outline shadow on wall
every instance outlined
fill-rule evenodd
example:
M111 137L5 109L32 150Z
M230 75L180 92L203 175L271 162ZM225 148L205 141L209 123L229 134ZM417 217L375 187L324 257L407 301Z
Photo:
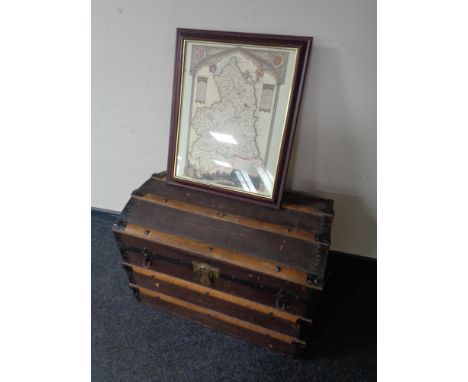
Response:
M332 232L332 249L370 257L376 257L376 239L377 227L375 207L376 191L375 181L376 177L376 151L372 121L363 111L376 112L365 108L355 98L361 94L351 94L347 87L343 86L344 71L349 69L341 67L337 50L329 46L330 42L316 39L312 52L308 75L299 117L294 149L291 158L287 188L335 200L335 215ZM364 96L369 97L369 92L364 88Z
M335 216L332 229L332 239L331 249L359 255L370 256L375 256L376 252L376 246L377 224L376 219L367 212L366 206L362 203L358 197L349 195L320 192L314 192L321 196L329 198L334 200L334 204Z

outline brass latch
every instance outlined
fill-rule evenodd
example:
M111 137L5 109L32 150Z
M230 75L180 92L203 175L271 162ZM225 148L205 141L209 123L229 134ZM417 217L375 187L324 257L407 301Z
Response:
M219 269L213 267L207 264L193 261L193 268L194 272L195 280L201 284L208 287L217 287L218 285L219 273Z

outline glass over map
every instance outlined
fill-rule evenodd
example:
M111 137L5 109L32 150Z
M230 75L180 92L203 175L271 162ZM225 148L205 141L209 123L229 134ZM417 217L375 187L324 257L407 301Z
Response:
M291 87L297 59L297 49L232 44L214 43L185 40L184 55L177 137L174 177L271 198L273 193L286 118L289 106Z

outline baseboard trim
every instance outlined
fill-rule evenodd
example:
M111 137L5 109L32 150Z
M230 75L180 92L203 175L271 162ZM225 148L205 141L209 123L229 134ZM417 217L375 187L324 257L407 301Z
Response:
M340 251L330 250L330 255L348 258L352 258L353 259L366 261L373 262L377 262L377 260L378 259L365 256L349 253L344 252Z
M95 207L91 207L91 211L93 212L97 212L102 213L109 214L117 217L120 216L120 212L112 210L101 208Z

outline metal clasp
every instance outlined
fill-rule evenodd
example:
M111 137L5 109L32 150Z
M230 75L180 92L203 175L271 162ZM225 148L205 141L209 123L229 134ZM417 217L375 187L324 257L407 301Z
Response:
M148 253L146 249L144 249L143 252L143 257L144 255L143 262L142 266L145 268L149 268L151 264L152 258L153 257L151 253Z
M284 310L285 308L286 303L283 289L280 289L275 295L275 302L276 308L280 310Z
M208 287L217 287L219 278L219 269L216 268L204 263L194 261L192 262L195 280L201 284Z

